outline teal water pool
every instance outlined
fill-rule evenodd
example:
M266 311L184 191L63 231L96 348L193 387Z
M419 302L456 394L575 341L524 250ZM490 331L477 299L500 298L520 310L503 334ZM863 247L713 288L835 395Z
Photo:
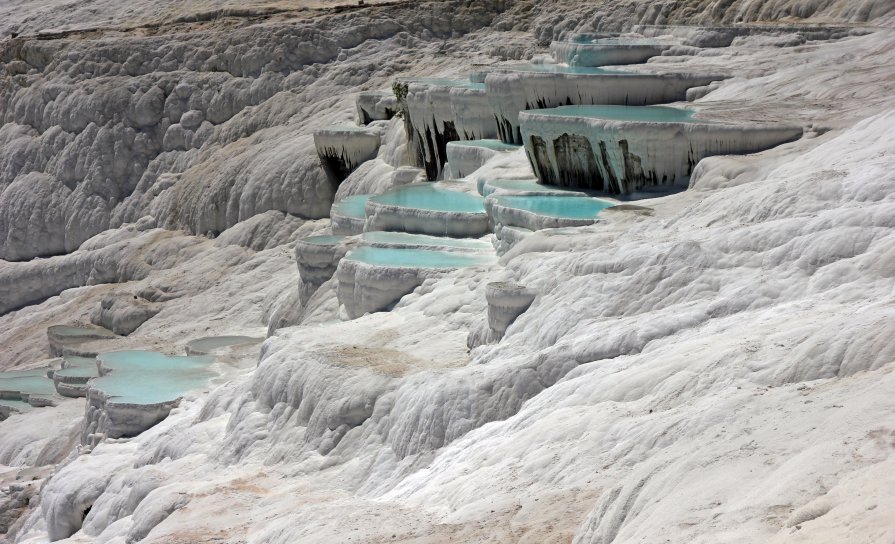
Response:
M435 86L440 86L455 87L484 90L485 88L484 84L470 81L469 79L460 79L429 77L401 77L396 80L400 82L409 84L412 83L427 84Z
M451 142L447 145L454 146L475 147L479 147L497 151L514 151L519 149L523 146L512 144L508 144L496 139L482 139L478 140L464 140Z
M205 356L178 356L170 357L158 352L146 351L122 351L99 354L98 358L103 368L110 372L90 382L91 388L99 390L111 398L111 402L131 404L155 404L173 401L189 390L203 387L214 374L207 368L213 361L213 357Z
M53 381L47 377L47 369L41 369L22 371L0 372L0 391L7 392L14 395L19 394L50 395L55 394L55 389Z
M619 121L685 123L693 122L704 123L710 122L702 119L694 118L694 111L689 109L660 106L628 106L606 105L581 105L577 106L561 106L556 108L528 110L528 113L553 117L566 118L589 118Z
M494 257L486 255L421 249L393 248L384 247L361 247L353 250L346 255L345 259L381 266L407 268L423 268L450 269L487 264L494 261Z
M4 412L3 407L13 413L18 412L24 413L32 410L34 408L29 404L20 400L14 400L0 399L0 412Z
M434 247L436 246L474 251L490 250L492 247L490 243L474 239L451 238L389 231L373 231L364 233L361 238L363 242L370 245L383 245L416 246Z
M318 236L312 236L301 239L302 242L314 245L328 246L333 245L337 245L345 239L345 236L335 235L320 235Z
M420 183L407 185L381 195L372 197L371 201L386 205L425 210L444 212L485 213L483 200L480 196L469 193L444 189L432 183Z
M373 195L363 194L365 195L356 195L348 197L333 205L331 214L354 218L364 219L365 215L364 211L366 203Z
M65 355L63 365L64 368L75 367L80 367L96 369L96 359L93 357L86 357Z
M493 71L546 73L561 74L592 75L617 74L631 73L618 70L605 69L599 67L575 66L564 64L520 64L516 65L507 65L495 67Z
M480 180L479 189L480 194L484 197L491 195L497 190L525 193L525 192L538 193L557 193L557 196L584 196L581 192L576 190L557 186L542 184L538 183L537 180L525 180L500 179L496 180Z
M111 331L102 328L65 326L60 325L48 327L48 330L54 334L59 336L66 337L92 336L111 337L117 336Z
M614 205L614 203L596 198L569 196L553 196L549 195L539 196L506 195L492 197L497 204L504 206L523 210L547 217L578 219L587 219L596 218L601 211Z
M98 371L94 364L93 368L87 367L70 367L55 371L54 376L62 378L68 377L73 378L83 378L98 377Z

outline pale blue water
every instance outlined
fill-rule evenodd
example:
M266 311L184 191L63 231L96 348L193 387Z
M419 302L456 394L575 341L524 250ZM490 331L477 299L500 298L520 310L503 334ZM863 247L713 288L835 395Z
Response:
M536 180L520 180L501 179L486 181L481 179L480 192L484 198L492 194L498 189L520 192L538 192L542 193L549 192L578 194L580 191L566 188L538 183Z
M441 86L457 87L484 90L485 88L483 83L472 82L467 79L459 79L428 77L402 77L397 80L404 83L414 83L427 84Z
M603 210L614 205L612 202L588 197L558 196L530 196L509 195L493 197L496 203L509 207L530 211L539 215L561 218L584 219L595 218Z
M98 389L113 398L112 402L132 404L153 404L173 401L189 390L203 387L213 375L207 368L213 361L213 357L205 356L185 356L169 357L161 353L149 351L122 351L99 354L103 368L111 369L109 374L91 381L91 387Z
M345 239L345 236L333 235L320 235L318 236L311 236L303 239L300 241L310 244L327 246L332 245L336 245Z
M94 336L98 335L101 336L115 337L114 333L108 330L100 328L86 327L62 326L50 326L51 332L60 336L71 337L83 336L87 335Z
M448 145L475 147L480 147L498 151L514 151L520 149L522 146L511 144L507 144L499 140L491 139L483 139L479 140L469 140L450 142Z
M431 183L420 183L407 185L379 196L372 197L372 201L384 204L417 209L447 212L484 213L484 201L480 196L469 193L444 189Z
M581 105L577 106L563 106L554 108L530 110L530 112L557 117L577 117L624 121L659 122L672 122L676 123L699 122L705 123L709 121L692 118L695 112L689 109L660 106L626 106L604 105Z
M84 357L76 356L66 355L63 357L64 361L63 367L76 367L91 368L96 369L96 359L93 357Z
M54 375L62 377L94 377L98 376L98 372L96 366L91 367L69 367L55 371Z
M329 132L370 132L370 129L367 127L355 125L345 124L336 124L332 125L328 125L321 128L322 131Z
M20 393L44 395L55 394L55 388L52 380L48 379L46 375L48 369L39 369L35 370L4 372L0 373L0 391L5 391L15 393Z
M544 73L569 74L594 75L628 73L618 70L606 69L598 67L572 66L564 64L520 64L516 65L507 65L495 67L495 71L527 72Z
M449 269L486 264L495 260L493 256L476 254L418 249L388 248L378 247L359 247L348 253L345 258L351 260L375 265L406 268L426 268Z
M19 412L27 412L33 409L31 405L23 401L19 400L14 400L0 399L0 406L3 406L11 408Z
M230 335L232 336L221 336L202 338L189 342L188 345L191 349L206 353L218 348L250 343L256 343L261 341L261 339L247 336Z
M356 195L348 197L337 203L332 206L331 214L335 214L348 217L364 219L365 215L364 210L367 201L372 195Z
M623 38L619 37L611 38L592 38L588 36L580 36L566 42L581 45L658 45L660 42L653 40L642 38Z
M400 232L382 231L365 232L362 236L362 240L367 243L373 245L379 244L383 245L418 246L438 246L452 248L474 250L484 250L493 248L490 243L472 239L448 238Z

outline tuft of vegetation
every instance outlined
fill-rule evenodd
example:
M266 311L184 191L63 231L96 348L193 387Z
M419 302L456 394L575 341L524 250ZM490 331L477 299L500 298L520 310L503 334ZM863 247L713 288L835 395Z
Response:
M395 116L403 118L406 111L406 99L408 92L408 83L399 81L394 81L392 88L394 94L397 99L397 111Z

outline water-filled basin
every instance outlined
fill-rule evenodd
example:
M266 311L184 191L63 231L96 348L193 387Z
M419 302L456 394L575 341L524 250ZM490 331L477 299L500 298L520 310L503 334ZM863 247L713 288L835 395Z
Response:
M488 252L492 251L492 246L489 242L481 240L431 236L401 232L383 231L372 231L363 234L361 240L364 245L378 247L413 248L443 248L447 251L483 251Z
M615 204L609 201L587 197L544 195L533 196L521 195L501 195L492 197L498 203L502 205L531 212L535 214L549 217L579 219L587 219L596 218L601 211Z
M432 183L421 183L407 185L381 195L373 197L369 201L387 205L424 210L446 212L484 213L484 207L483 200L480 196L465 192L446 189Z
M333 203L331 214L354 218L364 218L364 209L367 201L372 195L363 194L350 196L334 204Z
M693 117L695 111L688 109L663 106L630 106L608 105L580 105L576 106L564 106L546 109L529 110L528 113L560 118L588 118L618 121L647 122L676 123L711 123L711 121Z
M489 255L405 248L377 247L360 247L353 250L346 255L345 259L373 265L394 268L418 268L449 269L486 264L494 261L495 257Z
M121 351L99 354L98 359L104 375L89 382L92 389L96 389L107 395L112 403L149 405L174 401L188 390L203 387L213 375L208 369L214 358L206 356L180 356L170 357L158 352L146 351Z

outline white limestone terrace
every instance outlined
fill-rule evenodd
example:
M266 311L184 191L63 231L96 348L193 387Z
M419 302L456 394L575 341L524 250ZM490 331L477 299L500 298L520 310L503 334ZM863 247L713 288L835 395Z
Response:
M485 83L493 114L497 119L501 141L508 143L523 144L520 126L520 116L522 111L569 105L623 105L638 106L683 101L689 88L700 87L724 79L726 75L705 73L662 72L650 67L650 71L632 72L555 64L524 64L496 69L486 76Z
M29 543L46 542L51 532L70 542L242 542L535 541L813 542L887 539L891 532L892 488L892 256L892 39L880 33L785 47L757 35L735 40L730 48L653 59L692 71L725 68L738 75L697 102L714 114L768 122L791 115L812 128L807 139L750 156L705 158L696 168L687 191L648 201L655 215L608 214L600 226L534 232L492 268L468 267L427 279L389 311L341 322L332 286L323 289L306 325L276 327L261 352L209 392L187 395L165 420L138 436L77 449L69 434L83 415L83 399L71 399L0 422L0 506L14 518L13 539ZM100 282L82 282L0 315L4 365L37 364L46 354L45 327L60 322L84 322L110 290L156 286L173 296L124 343L176 350L200 336L259 332L297 291L292 238L328 233L327 221L290 221L280 209L253 214L211 239L174 230L114 230L72 256ZM659 21L709 24L814 14L837 21L866 18L889 4L741 2L730 13L713 9L715 2L639 3L559 4L547 14L522 1L474 37L406 38L414 47L388 49L389 57L418 74L459 73L477 50L520 59L566 30ZM510 280L538 291L539 297L508 329L502 341L467 352L466 337L485 315L487 283ZM245 126L268 126L246 140L248 157L299 129L273 129L286 116L271 104L244 111ZM353 94L341 101L329 72L313 109L325 124L351 118ZM484 168L505 179L531 179L528 163L503 157ZM378 159L361 166L340 192L381 193L390 178L357 180ZM346 77L365 77L351 51L332 63ZM31 276L45 281L59 257L29 263ZM24 496L22 480L37 488L25 507L4 508ZM254 175L286 145L240 171ZM432 4L421 4L435 21L451 21ZM129 285L110 286L109 262Z
M300 294L300 301L302 305L306 305L311 296L326 282L332 278L336 271L339 261L356 245L356 241L345 236L335 235L320 235L300 239L295 246L295 259L301 281Z
M65 355L67 350L84 343L99 339L106 340L117 338L117 335L111 331L101 327L69 325L54 325L47 328L46 333L49 346L49 355L56 357Z
M450 179L457 179L466 177L483 166L498 154L511 152L519 150L519 146L511 144L505 144L499 140L493 139L481 139L477 140L465 140L447 143L446 152L449 169L445 175Z
M468 78L402 78L395 82L400 108L404 111L405 124L408 140L412 146L410 154L415 165L424 168L430 181L442 178L442 167L447 162L446 147L448 142L466 139L494 138L497 134L497 127L487 112L489 101L483 84L471 82Z
M478 238L490 232L483 199L477 194L473 194L471 184L455 181L444 181L436 183L416 183L402 186L380 195L370 197L365 204L366 221L363 231L395 231L411 233L463 238Z
M362 246L349 252L339 263L337 271L339 301L349 319L355 319L369 313L379 312L389 309L404 296L411 293L427 279L434 278L456 269L470 267L488 267L496 262L495 255L480 252L448 251L415 247L390 247Z
M328 126L318 129L314 132L314 144L324 169L334 184L340 183L361 164L376 157L381 141L379 130L344 124Z
M160 352L133 350L103 353L96 356L97 376L87 382L85 415L81 439L84 444L94 444L105 437L116 438L136 436L165 419L187 391L204 387L214 374L209 369L214 357L197 355L168 357Z
M551 43L550 48L552 54L557 63L563 63L573 66L595 67L645 63L650 58L661 54L672 47L673 43L646 39L642 37L621 38L590 38L584 36L573 36L566 41L555 41Z
M490 221L495 225L520 227L533 231L551 228L574 227L596 224L602 211L615 205L615 201L576 195L549 193L551 194L507 194L491 195L485 199L485 205Z
M358 94L356 99L357 117L358 124L365 125L378 120L391 120L398 111L397 99L392 90L388 91L364 91Z
M799 139L803 134L803 127L782 122L776 123L738 122L712 119L710 115L700 116L692 109L660 106L568 106L555 108L525 111L518 115L527 152L538 179L546 184L581 188L625 195L656 188L685 187L696 163L709 156L753 153Z

